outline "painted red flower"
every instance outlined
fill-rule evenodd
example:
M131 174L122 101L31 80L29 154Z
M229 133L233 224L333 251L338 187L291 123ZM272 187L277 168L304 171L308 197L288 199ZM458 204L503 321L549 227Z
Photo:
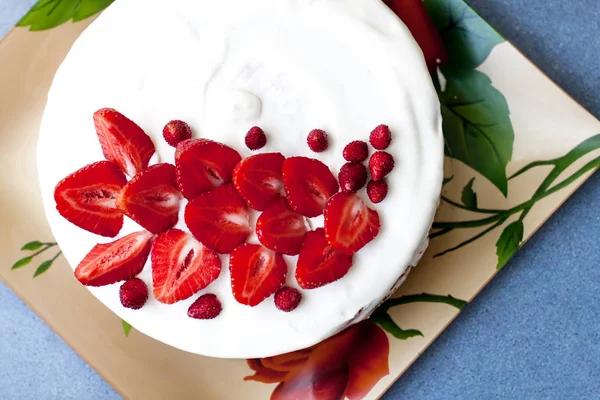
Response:
M427 13L423 0L384 0L384 2L406 25L423 51L426 62L430 72L435 71L438 65L442 66L447 63L448 56L444 45L435 25Z
M384 331L374 323L368 320L357 324L338 334L310 348L274 357L248 360L248 365L255 371L254 375L246 377L245 380L252 380L267 383L280 383L272 393L271 400L337 400L347 398L351 400L363 399L375 385L385 376L389 374L388 362L389 350L389 341Z

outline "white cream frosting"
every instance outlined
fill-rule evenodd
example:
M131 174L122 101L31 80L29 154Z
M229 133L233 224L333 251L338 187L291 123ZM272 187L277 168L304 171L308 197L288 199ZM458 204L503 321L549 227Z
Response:
M139 312L123 308L119 302L119 284L89 290L104 304L143 333L182 350L215 357L248 358L269 356L311 346L337 332L351 321L368 316L418 256L435 212L442 182L443 143L438 102L419 47L401 21L379 0L119 0L112 5L83 33L56 74L41 127L38 155L39 176L47 216L56 239L73 269L96 243L109 241L70 224L57 213L52 190L62 178L89 163L104 159L93 126L92 113L103 107L115 108L138 123L153 138L158 154L154 161L174 163L174 150L161 139L162 128L171 118L188 121L197 137L211 138L233 147L245 157L252 153L244 146L244 135L251 126L260 125L268 135L268 145L261 151L315 157L329 165L335 174L343 164L342 149L351 140L367 140L371 130L382 122L390 126L394 139L388 151L395 157L396 167L389 177L389 195L383 203L373 206L380 214L382 226L379 236L354 256L354 266L343 279L318 289L303 292L303 303L292 313L277 311L271 298L253 308L236 303L231 293L227 256L221 256L223 266L221 276L203 292L216 293L223 304L221 316L208 322L188 318L186 309L198 296L174 305L164 305L151 298ZM329 133L330 148L322 154L311 153L306 144L307 132L318 127ZM289 267L288 284L297 288L294 277L296 257L286 257ZM119 238L141 228L127 219ZM150 261L140 276L152 288ZM310 221L313 227L322 225L322 217ZM179 228L187 230L183 221L183 202Z

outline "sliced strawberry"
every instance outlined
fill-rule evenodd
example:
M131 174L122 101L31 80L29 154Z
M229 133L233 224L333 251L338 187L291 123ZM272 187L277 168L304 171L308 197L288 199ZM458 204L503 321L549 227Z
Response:
M146 231L140 231L129 235L110 243L96 245L85 257L79 264L75 271L75 277L83 284L89 286L103 286L108 285L134 277L141 272L148 258L152 245L152 241L153 235Z
M297 265L295 277L300 287L304 289L314 289L328 284L338 280L346 275L352 265L352 255L347 255L337 251L330 246L326 240L324 230L320 228L307 234L301 250Z
M118 234L123 224L123 213L116 208L116 199L119 192L127 182L125 176L115 164L107 161L101 161L84 167L63 179L55 188L54 195L57 210L65 218L72 223L81 228L101 236L114 237Z
M287 266L282 255L258 245L246 243L236 248L232 253L230 257L230 266L232 291L235 299L240 303L254 307L279 290L285 283L287 272Z
M297 212L308 217L315 217L321 215L326 202L332 196L339 191L339 187L338 182L328 167L318 160L305 157L292 157L285 160L283 167L284 186L290 206Z
M178 221L181 195L176 186L176 175L175 166L168 164L156 164L137 174L123 189L117 197L117 207L140 225L154 234L158 234L172 228Z
M380 227L380 223L379 216L377 212L368 208L363 200L355 194L342 192L337 194L330 199L327 203L324 214L325 220L325 235L330 245L335 249L342 253L351 255L358 251L378 235Z
M172 304L190 297L207 286L219 277L221 269L221 262L217 254L203 246L190 235L178 229L172 229L163 233L157 237L152 248L152 277L155 297L160 303Z
M231 253L233 249L245 241L252 231L249 220L250 214L247 206L243 199L231 185L224 185L198 196L186 206L185 215L185 221L192 234L207 247L219 253Z
M94 115L94 121L96 130L105 158L119 166L123 172L132 177L147 167L150 159L155 152L155 147L150 137L135 123L114 109L105 108L97 111Z
M233 172L233 183L235 187L250 207L259 211L263 211L279 197L283 188L283 179L282 168L285 158L281 153L265 153L249 157L241 161L235 168Z
M265 247L283 254L290 255L298 255L308 228L305 218L291 209L284 198L280 198L262 213L257 220L256 231L259 240Z
M207 139L190 139L182 142L178 144L175 156L175 162L177 169L177 180L178 186L184 197L191 200L196 196L217 187L231 182L232 174L233 170L241 159L241 157L237 151L223 144Z

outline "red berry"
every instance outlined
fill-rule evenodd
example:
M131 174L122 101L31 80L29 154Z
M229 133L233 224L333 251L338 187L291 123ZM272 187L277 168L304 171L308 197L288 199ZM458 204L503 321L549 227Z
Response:
M156 238L152 251L152 276L155 298L160 302L166 304L172 304L189 298L199 291L205 288L219 276L221 269L221 262L217 254L193 239L191 235L178 229L172 229L163 233Z
M270 249L286 255L298 255L308 228L305 218L291 209L288 204L285 198L280 198L263 212L259 217L256 224L256 231L259 241L266 247Z
M387 148L390 144L392 139L391 137L391 133L387 125L379 125L371 132L370 137L370 142L373 147L378 150L383 150Z
M133 220L146 229L153 233L158 234L171 228L177 223L180 206L181 195L176 186L176 168L170 164L158 164L150 167L137 174L122 190L117 197L117 207Z
M280 310L286 312L290 312L297 308L302 298L301 293L297 289L289 287L284 287L275 294L274 298L275 306Z
M123 283L120 288L120 300L123 307L132 309L137 310L143 307L148 299L149 294L147 285L141 279L137 278L132 278Z
M252 230L249 220L250 216L248 206L232 185L224 185L198 196L186 206L185 215L185 222L193 235L208 248L222 254L229 254L239 245L245 242Z
M150 159L155 152L155 147L150 137L136 124L122 114L113 109L106 108L97 111L94 115L94 122L96 130L105 158L119 166L123 172L132 177L147 167Z
M325 151L328 147L328 140L327 135L325 131L319 129L315 129L310 132L308 136L307 141L309 148L313 151L319 153Z
M54 195L57 211L68 221L81 228L96 234L107 237L115 237L123 226L123 213L117 209L116 202L117 194L127 183L124 173L114 164L107 161L101 161L84 167L63 179L55 188Z
M347 255L337 251L330 246L325 237L323 228L319 228L306 234L306 238L303 245L298 259L295 277L300 287L304 289L314 289L336 281L346 275L352 265L352 255Z
M85 257L79 264L75 270L75 277L84 285L97 287L109 285L124 280L129 279L139 274L142 270L148 258L152 245L152 241L153 235L146 231L140 231L129 235L110 243L96 245Z
M327 202L324 213L325 221L324 225L326 238L329 244L336 250L344 254L351 255L357 252L377 236L380 228L380 220L377 212L368 208L362 199L355 194L349 193L338 193Z
M316 217L322 214L325 204L329 198L339 191L339 186L337 181L327 166L321 162L317 160L304 157L292 157L285 160L283 167L284 186L288 201L292 209L300 214L309 217Z
M237 164L241 161L241 157L237 151L223 144L211 140L203 139L192 139L181 142L177 147L175 158L175 163L177 171L177 182L179 189L185 198L191 200L198 195L220 186L231 182L233 170Z
M259 127L255 126L250 129L247 133L245 137L245 143L247 147L251 150L257 150L265 146L267 141L266 135L263 130Z
M369 152L367 143L363 141L353 141L346 146L343 151L343 155L344 159L350 162L361 162L365 161L368 157Z
M372 179L375 181L379 181L389 174L393 170L395 163L393 157L388 152L378 151L372 155L369 161L369 167Z
M342 191L347 192L355 192L361 189L366 184L367 178L367 169L363 164L359 163L350 162L343 165L339 172L338 177Z
M208 320L216 318L220 314L222 310L222 305L215 294L204 294L197 299L188 309L188 316L191 318L203 320Z
M163 136L165 140L170 146L175 147L181 142L192 138L192 131L189 125L183 121L179 120L172 120L166 124L163 130Z
M287 266L282 255L258 245L246 243L234 249L230 257L230 267L232 292L234 297L239 303L254 307L279 290L285 283L287 272Z
M258 211L263 211L270 205L280 197L283 187L283 179L282 168L285 157L279 153L264 153L249 157L241 161L235 168L233 172L233 185L249 206Z
M379 181L371 181L367 186L367 193L369 198L372 202L376 204L381 202L387 197L388 191L388 186L385 180Z

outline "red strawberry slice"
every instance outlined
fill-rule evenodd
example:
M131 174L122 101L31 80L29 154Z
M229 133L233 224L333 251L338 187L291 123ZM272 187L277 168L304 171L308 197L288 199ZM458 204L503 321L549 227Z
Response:
M167 304L172 304L190 297L206 287L219 277L221 269L221 261L216 253L208 249L198 242L190 235L178 229L172 229L163 233L156 238L151 254L154 295L159 302Z
M280 198L262 213L257 220L256 231L259 240L265 247L283 254L290 255L298 255L308 228L305 218L291 209L284 198Z
M219 253L227 254L232 252L234 248L244 242L252 231L249 220L250 214L247 206L243 199L231 185L224 185L214 189L210 192L199 195L186 206L185 215L185 221L192 234L207 247Z
M282 168L285 158L281 153L265 153L246 158L239 163L235 168L233 172L233 184L249 206L259 211L263 211L278 198L279 198L283 188L283 179Z
M109 285L114 283L132 278L141 272L148 258L152 245L152 241L153 235L146 231L140 231L129 235L110 243L96 245L85 257L79 264L75 271L75 276L82 284L95 287Z
M378 235L380 227L380 223L379 216L377 212L368 208L363 200L355 194L342 192L335 195L328 201L324 211L325 223L325 235L329 243L333 248L342 253L352 255L358 251Z
M115 164L107 161L101 161L84 167L63 179L55 188L54 195L57 210L62 216L72 223L81 228L101 236L114 237L118 234L123 224L123 213L116 208L116 199L119 192L127 182L125 176Z
M352 255L347 255L337 251L330 246L326 240L324 230L320 228L307 234L301 250L297 265L295 277L300 287L304 289L314 289L328 284L338 280L346 275L352 265Z
M301 214L308 217L316 217L322 214L325 204L329 198L339 191L339 187L338 182L328 167L318 160L305 157L292 157L285 160L283 168L284 185L288 201L292 209Z
M96 130L105 158L119 166L128 176L132 177L147 167L150 159L155 152L155 147L150 137L135 123L114 109L105 108L97 111L94 115L94 121Z
M231 182L232 174L235 167L242 158L237 151L223 144L211 140L203 139L190 139L182 142L178 144L175 156L175 162L177 169L177 182L180 190L187 199L191 200L196 196L217 187Z
M140 225L154 234L158 234L171 228L177 223L181 196L176 186L176 175L175 166L168 164L157 164L146 169L135 176L123 189L117 197L117 207Z
M285 283L287 272L287 266L282 255L258 245L246 243L236 248L230 256L230 265L231 281L233 296L239 303L254 307L279 290Z

